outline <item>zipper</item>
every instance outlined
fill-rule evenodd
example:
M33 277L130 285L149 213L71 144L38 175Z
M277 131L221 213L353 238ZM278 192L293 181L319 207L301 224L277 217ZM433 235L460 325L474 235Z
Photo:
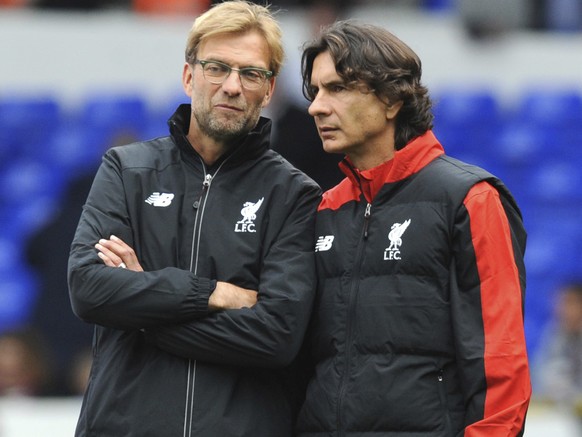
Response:
M450 416L447 404L446 385L446 381L444 379L444 369L439 369L437 376L437 384L439 395L440 400L443 408L444 420L445 418L446 435L452 435L452 425Z
M206 172L206 166L202 163L205 175L203 180L201 193L199 199L192 205L196 210L196 215L193 234L190 269L194 274L197 274L198 261L199 257L199 249L201 234L201 228L204 211L208 194L212 181L218 170L217 171L214 176ZM194 254L195 250L197 254Z
M367 204L364 215L364 239L368 239L368 233L369 221L371 213L371 203L367 203Z
M342 428L342 416L341 412L345 395L350 366L352 332L353 334L352 325L355 318L356 311L354 303L357 298L359 281L359 275L362 263L362 256L368 235L369 220L371 215L371 204L367 203L364 215L364 221L362 233L362 238L358 244L357 254L355 260L351 286L348 301L348 314L346 324L346 333L344 371L342 375L338 392L337 413L337 417L336 422L337 426L338 436L344 436L344 431Z
M187 379L187 383L186 400L184 416L184 424L183 437L191 436L192 430L193 417L194 395L194 387L196 372L196 360L188 360Z
M196 214L193 233L190 266L190 271L196 275L198 266L202 223L204 215L205 208L212 182L222 167L230 158L225 159L216 170L213 175L208 173L204 161L200 158L204 174L204 178L202 182L202 191L197 201L191 206L196 210ZM187 389L186 394L186 408L184 422L184 437L191 437L192 433L193 415L195 387L197 360L189 360L188 363Z

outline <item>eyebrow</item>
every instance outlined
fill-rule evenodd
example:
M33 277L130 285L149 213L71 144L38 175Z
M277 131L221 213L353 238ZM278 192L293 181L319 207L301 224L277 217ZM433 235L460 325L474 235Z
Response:
M326 87L334 86L339 85L346 86L347 84L345 80L341 79L337 79L326 82L323 82L323 86Z
M257 69L265 71L269 71L268 68L265 68L253 65L246 65L248 66L244 66L234 67L235 68L242 69ZM205 61L220 63L228 66L232 68L232 67L231 63L221 60L214 58L204 58Z
M340 78L341 79L335 79L327 81L325 81L321 83L321 87L327 89L334 86L342 86L347 87L348 85L345 81ZM318 88L321 88L312 82L310 85L311 87L320 89Z

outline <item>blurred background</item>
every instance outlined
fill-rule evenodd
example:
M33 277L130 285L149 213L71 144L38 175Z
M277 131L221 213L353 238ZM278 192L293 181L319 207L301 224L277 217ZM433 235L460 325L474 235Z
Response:
M65 277L68 251L83 204L102 154L111 146L167 134L166 120L186 98L181 89L181 74L187 33L195 17L214 3L210 0L100 0L0 0L0 319L0 437L23 437L43 435L72 435L89 366L92 328L72 316ZM433 93L436 133L448 154L486 168L506 182L520 204L529 236L525 263L528 271L525 322L535 395L528 417L526 436L581 436L582 402L582 0L290 0L272 1L284 31L287 59L273 101L264 114L274 119L274 148L328 189L341 179L336 157L324 154L301 92L300 65L301 46L323 25L337 18L355 18L383 25L412 47L423 60L423 80Z

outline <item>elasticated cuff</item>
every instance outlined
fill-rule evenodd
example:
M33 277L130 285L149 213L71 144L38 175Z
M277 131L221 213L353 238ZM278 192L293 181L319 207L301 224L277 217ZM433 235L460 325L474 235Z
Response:
M192 287L194 299L194 309L196 316L206 316L209 312L208 303L210 294L215 290L217 281L210 279L198 277L193 277Z

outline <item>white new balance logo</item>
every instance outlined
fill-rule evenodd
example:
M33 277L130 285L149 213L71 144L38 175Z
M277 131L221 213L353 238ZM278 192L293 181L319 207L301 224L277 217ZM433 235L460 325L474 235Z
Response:
M165 193L153 192L145 201L145 202L156 207L166 207L170 205L174 197L174 193Z
M333 234L327 236L319 236L316 243L315 248L315 252L323 251L327 251L331 249L334 238Z

